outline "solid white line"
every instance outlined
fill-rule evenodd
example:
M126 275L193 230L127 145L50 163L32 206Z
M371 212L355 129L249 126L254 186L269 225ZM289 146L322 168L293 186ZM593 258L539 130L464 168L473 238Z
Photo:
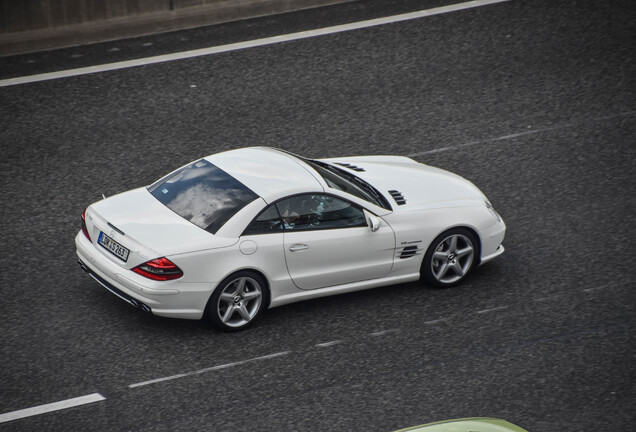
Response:
M340 25L276 36L212 47L119 62L73 69L62 71L0 80L0 87L43 81L128 68L164 62L173 61L263 46L273 44L327 35L415 19L505 2L511 0L476 0L403 14Z
M61 401L42 405L3 414L0 414L0 423L2 423L28 417L46 413L66 409L107 399L98 393L88 395Z
M176 379L209 372L223 369L245 364L248 363L287 355L292 351L286 351L277 353L231 363L219 365L194 371L161 378L146 381L132 384L129 385L128 388L135 388L152 384Z
M505 305L507 306L504 306L488 309L477 311L474 313L481 314L488 313L490 312L502 310L506 309L510 306Z

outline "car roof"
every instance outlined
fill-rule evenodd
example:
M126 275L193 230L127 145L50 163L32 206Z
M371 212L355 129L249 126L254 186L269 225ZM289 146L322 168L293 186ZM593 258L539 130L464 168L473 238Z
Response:
M283 197L299 193L324 192L325 188L324 180L309 166L300 159L283 151L267 147L252 147L232 150L208 156L204 158L232 176L262 198L268 203L275 201Z

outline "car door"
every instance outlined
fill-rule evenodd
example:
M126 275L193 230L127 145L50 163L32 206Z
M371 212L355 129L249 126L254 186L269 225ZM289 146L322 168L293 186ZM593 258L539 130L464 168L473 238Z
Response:
M289 274L286 266L283 246L284 234L281 219L274 205L271 205L262 211L246 228L243 232L239 241L239 249L242 255L248 258L244 263L249 263L249 266L263 270L268 279L276 281L285 280L289 280ZM228 266L237 266L236 261Z
M325 194L307 194L287 198L276 203L284 225L284 249L288 271L295 285L301 289L309 290L384 277L391 271L395 247L395 236L389 225L382 221L379 228L373 233L369 228L362 208L345 200Z

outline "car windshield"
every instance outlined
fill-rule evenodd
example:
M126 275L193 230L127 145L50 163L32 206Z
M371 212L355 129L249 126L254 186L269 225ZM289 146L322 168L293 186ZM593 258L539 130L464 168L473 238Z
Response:
M358 177L334 166L320 161L304 159L304 161L314 168L323 178L329 187L343 191L388 210L392 209L387 200L370 184Z
M213 234L217 232L220 227L243 207L258 198L256 194L233 177L211 163L203 159L189 165L162 179L148 187L149 192L162 203L179 215L187 220Z

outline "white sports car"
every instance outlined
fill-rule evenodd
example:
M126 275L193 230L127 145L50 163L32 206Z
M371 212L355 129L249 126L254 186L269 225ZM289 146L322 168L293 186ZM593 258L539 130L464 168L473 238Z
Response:
M451 287L464 279L472 267L486 262L502 254L505 224L478 187L457 175L398 156L369 156L311 160L272 148L259 147L233 150L205 157L173 172L149 186L125 192L91 204L82 215L82 228L75 240L80 266L102 285L132 305L160 316L192 319L209 318L217 327L229 331L240 330L253 323L264 309L311 298L418 280L421 276L430 286Z

